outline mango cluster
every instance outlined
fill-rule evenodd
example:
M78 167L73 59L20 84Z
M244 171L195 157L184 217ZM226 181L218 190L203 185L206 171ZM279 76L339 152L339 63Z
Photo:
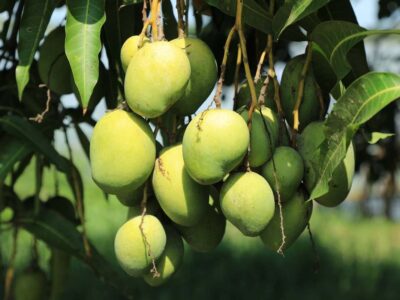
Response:
M316 181L315 166L318 162L319 145L325 139L321 116L320 101L316 95L317 85L311 73L306 79L305 99L300 109L301 131L297 149L290 147L286 127L292 123L289 117L283 126L276 112L273 87L268 89L265 104L254 111L250 129L248 125L250 94L246 82L242 85L238 97L240 108L236 111L222 108L208 109L198 114L183 125L182 133L173 143L162 145L156 140L150 125L157 118L165 121L171 116L190 116L195 113L214 88L217 76L217 68L214 56L208 47L199 39L191 38L152 42L134 35L126 41L121 50L121 61L126 73L124 85L126 101L130 109L119 109L106 113L95 126L90 146L92 178L104 192L115 195L129 210L127 220L117 232L114 245L117 260L126 273L135 277L141 277L151 286L161 285L176 272L182 261L184 251L183 240L195 251L209 252L215 249L223 238L227 219L245 236L260 237L264 244L271 249L288 248L304 230L311 216L313 202L306 201ZM354 170L354 150L350 147L346 157L334 172L329 192L316 201L325 206L335 206L344 200L350 188ZM282 93L282 105L285 111L292 111L299 74L304 58L300 56L289 63L281 83L282 87L294 92ZM282 246L282 230L286 238ZM259 95L262 84L256 86Z

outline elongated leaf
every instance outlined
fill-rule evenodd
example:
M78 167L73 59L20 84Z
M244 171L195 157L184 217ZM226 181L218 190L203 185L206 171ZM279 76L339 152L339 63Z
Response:
M85 154L88 159L90 158L90 143L88 138L81 128L78 124L75 124L75 129L80 143Z
M33 124L29 122L25 119L15 115L11 115L0 118L0 124L3 128L6 131L10 134L21 139L21 141L25 142L30 148L35 150L41 153L47 157L59 170L65 173L69 172L71 167L68 161L56 151L50 142L42 132Z
M0 181L2 181L6 178L7 174L11 171L13 167L17 162L22 160L29 155L32 151L27 145L18 139L13 138L9 137L3 137L0 141Z
M294 0L292 1L286 1L285 4L280 7L276 13L273 19L272 27L276 38L278 38L283 31L290 25L317 11L319 9L332 0Z
M99 74L99 55L101 48L100 32L105 21L104 4L104 0L67 0L68 11L67 15L65 51L72 70L74 80L79 92L83 108L87 107L94 88L98 80Z
M21 216L18 216L17 221L20 225L38 238L42 240L50 246L66 252L74 256L89 266L95 271L96 275L117 289L128 298L131 298L136 292L132 286L131 278L116 269L99 253L93 245L91 245L92 255L90 258L86 258L82 239L80 234L71 222L59 214L49 209L42 208L37 216L27 213Z
M270 13L266 11L263 7L254 0L244 0L243 9L243 20L246 24L259 30L265 33L272 33L272 17ZM217 8L226 14L231 16L235 16L236 12L236 0L205 0L208 4Z
M345 156L348 147L353 136L360 126L366 122L387 105L400 97L400 76L390 73L386 73L370 72L353 82L337 102L328 118L325 122L327 139L320 145L321 152L321 156L318 163L319 167L315 169L318 178L317 182L310 196L310 199L315 199L327 193L333 172Z
M21 100L23 92L29 80L29 70L39 43L46 29L55 6L55 0L31 0L29 1L25 1L24 11L23 11L19 33L18 51L19 61L16 71L16 80L17 82L19 99Z
M376 132L372 132L367 136L369 145L370 144L375 144L379 142L381 140L389 138L396 135L394 133Z
M351 66L347 59L348 52L358 43L368 36L379 34L400 34L400 30L367 30L352 23L343 21L328 21L320 24L315 28L311 35L311 39L318 44L325 54L334 71L336 74L338 80L342 79L348 74L351 69Z

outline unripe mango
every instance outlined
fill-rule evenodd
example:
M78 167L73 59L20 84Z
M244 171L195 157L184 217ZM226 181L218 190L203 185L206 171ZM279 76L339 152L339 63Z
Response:
M90 145L90 155L92 174L94 180L104 192L112 194L127 194L132 193L142 185L150 175L154 166L155 156L155 141L149 125L141 118L131 113L121 110L115 110L108 113L100 119L94 128L93 134Z
M32 268L25 271L16 278L15 287L15 293L14 291L15 300L42 300L48 298L48 283L45 272L37 268Z
M252 172L245 172L243 173L237 173L230 175L222 187L220 197L220 203L222 211L226 218L242 232L245 236L256 236L265 228L272 218L274 214L275 205L273 192L267 181L259 174Z
M291 147L281 146L276 149L271 160L266 163L262 168L261 173L276 193L279 193L281 201L286 201L290 199L298 188L304 175L304 164L301 155Z
M220 243L224 235L226 226L226 220L219 205L219 196L217 190L211 186L210 190L209 205L206 212L199 222L195 225L190 227L178 226L178 228L184 239L193 250L200 252L210 252L216 248Z
M152 262L152 259L158 259L163 253L166 243L166 234L162 225L158 219L151 215L145 215L143 218L143 222L142 226L145 239L140 229L142 218L141 216L134 217L122 225L119 229L116 235L114 245L115 253L120 266L124 269L126 273L132 276L138 276L144 274ZM153 257L149 256L149 249L151 253Z
M304 160L305 166L305 176L304 180L307 190L311 193L318 179L314 169L321 162L319 145L320 146L325 139L324 126L322 122L313 122L306 127L298 139L298 149ZM355 169L355 156L353 146L351 142L344 159L336 168L332 174L332 178L329 184L329 189L328 193L314 200L322 205L330 207L337 206L346 199L351 187Z
M152 181L154 192L162 209L171 220L176 223L185 226L192 226L199 222L200 219L206 211L208 203L208 188L199 184L191 178L185 169L182 153L182 145L179 144L174 146L168 147L162 151L159 157L156 161Z
M239 108L243 106L249 106L252 100L249 86L247 80L240 85L238 94L236 99L236 103L235 107ZM264 103L265 106L268 107L274 111L276 111L276 107L274 99L274 84L272 80L270 80L267 87L265 92ZM262 76L256 84L255 82L256 96L258 101L266 76Z
M195 38L179 38L175 39L170 42L185 51L190 62L191 72L190 78L184 94L182 98L180 98L173 108L179 115L184 116L193 114L207 98L214 88L217 78L217 66L214 55L208 46L202 40Z
M130 62L126 73L124 86L126 99L129 106L133 111L142 116L150 118L154 118L163 114L175 103L183 96L191 74L189 59L183 50L176 46L165 41L151 43L140 49L132 58Z
M252 117L252 123L250 137L250 152L248 157L249 161L251 167L258 167L267 162L271 158L275 148L278 141L279 131L279 121L277 116L270 108L266 107L262 107L260 115L259 110L255 110ZM248 109L243 109L240 113L243 118L247 124L248 118Z
M184 253L184 249L183 242L181 237L173 227L166 227L166 232L167 240L164 252L159 259L156 264L157 270L161 276L157 277L153 277L153 274L147 272L143 277L146 283L147 283L151 286L159 286L163 284L177 271L180 266L182 262Z
M133 191L129 191L125 193L123 192L116 194L117 199L121 202L120 203L124 205L129 207L137 205L140 205L140 203L143 198L144 185L141 186Z
M186 170L194 180L202 184L212 184L221 180L231 171L240 164L247 151L249 140L249 132L246 123L240 115L230 110L222 109L210 109L196 116L189 124L184 134L183 141L183 156Z
M297 239L304 230L311 216L312 210L312 201L305 202L305 198L303 193L299 191L295 193L293 197L286 202L282 202L282 209L283 225L285 237L285 243L282 248L282 251L290 247ZM260 235L261 239L266 246L274 251L278 250L282 243L281 219L278 204L275 209L275 215Z
M126 71L131 60L134 55L138 52L139 48L138 49L138 44L140 40L140 36L138 35L137 35L129 37L122 46L120 56L123 69ZM142 47L146 46L151 41L146 37L144 37L142 43Z

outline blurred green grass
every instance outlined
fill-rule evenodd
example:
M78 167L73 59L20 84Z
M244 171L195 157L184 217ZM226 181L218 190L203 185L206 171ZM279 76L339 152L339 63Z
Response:
M287 252L284 257L272 252L264 247L259 239L243 237L233 226L228 226L223 242L214 252L207 254L195 253L186 246L184 262L178 273L164 286L157 288L148 287L140 278L132 278L132 286L137 287L137 294L132 296L136 299L217 299L295 299L397 299L400 291L400 225L379 218L367 219L351 216L338 209L325 209L315 206L311 224L320 260L319 273L313 273L313 267L316 259L307 232ZM91 179L88 164L83 157L78 161L85 184L85 198L87 227L89 238L106 258L117 266L113 251L113 240L116 232L126 218L127 210L113 196L107 200ZM73 258L63 299L124 299L116 290L98 279L90 269ZM17 274L29 264L32 239L27 232L21 232L18 243ZM21 198L34 194L34 175L33 168L29 168L16 185L16 190ZM54 195L54 172L46 169L44 184L40 197L45 200ZM7 264L11 247L11 232L2 233L0 246L3 254L3 263ZM46 246L40 242L40 264L47 272L50 254ZM58 174L60 194L72 199L71 193L62 174Z

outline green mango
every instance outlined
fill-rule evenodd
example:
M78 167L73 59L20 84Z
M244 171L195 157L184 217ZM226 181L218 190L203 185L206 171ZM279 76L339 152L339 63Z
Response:
M192 227L177 226L184 239L193 250L200 252L210 252L216 248L220 243L225 233L226 224L226 220L219 205L219 196L217 190L211 186L210 188L209 205L207 211L198 223Z
M140 49L132 58L127 69L124 84L126 100L130 108L136 113L144 117L150 118L154 118L163 114L184 95L186 87L190 78L191 72L189 59L183 50L176 46L166 41L152 42Z
M181 264L183 259L184 253L184 247L183 242L181 237L174 228L169 226L170 227L166 227L166 234L167 240L164 252L158 260L156 264L157 270L161 276L155 278L150 272L146 273L143 277L146 283L153 287L162 285L177 271Z
M73 93L73 87L71 83L72 72L67 58L65 54L64 43L65 45L65 31L64 27L58 27L47 35L43 43L39 49L38 71L41 80L50 90L59 95Z
M206 43L199 39L195 38L190 38L178 38L171 41L170 42L185 51L190 62L191 72L190 78L183 97L178 100L173 107L173 110L177 112L180 116L190 115L196 112L201 105L208 97L212 91L217 80L217 66L214 55Z
M116 110L107 113L99 120L94 129L90 144L90 155L92 175L93 179L104 192L112 194L127 194L136 190L145 182L152 172L155 160L156 149L154 136L148 124L140 117L122 110Z
M133 191L123 192L117 193L116 196L117 198L120 202L122 204L129 207L134 206L139 204L140 206L140 203L143 198L144 185L141 186Z
M285 243L282 250L288 249L297 239L306 227L311 216L313 204L312 201L305 202L305 196L301 191L295 193L291 199L286 202L282 202L282 207L283 225L285 237ZM260 237L263 243L272 250L277 251L282 243L281 220L278 204L276 207L274 216L265 229L261 232Z
M240 84L235 106L239 108L243 106L249 106L251 103L251 95L249 85L246 79L242 84ZM272 80L270 80L268 86L266 90L264 101L264 105L269 108L276 112L277 111L275 102L274 97L274 85ZM256 92L257 100L258 101L262 87L267 76L262 76L256 84L255 82L255 88Z
M301 74L305 61L305 55L300 55L290 60L285 67L282 75L281 84L281 102L284 113L289 125L293 127L293 110L297 101L298 85L301 78ZM310 67L305 78L304 85L304 91L302 101L299 110L299 131L303 130L309 123L320 119L321 115L321 106L320 101L318 98L318 85L316 81L311 67ZM327 104L323 106L327 109Z
M277 116L270 108L266 107L262 107L260 115L259 110L255 110L252 117L252 123L250 135L250 152L248 157L250 166L253 167L258 167L264 164L271 158L278 141L279 131L279 121ZM243 119L248 122L248 109L241 109L239 112ZM267 132L266 127L268 130Z
M185 169L182 153L182 145L178 144L164 149L156 161L152 180L153 188L157 199L161 207L168 217L175 223L185 226L192 226L199 222L199 221L206 211L208 202L208 188L199 184L191 178Z
M138 51L139 50L138 45L140 39L140 35L135 35L130 37L122 44L121 50L120 57L123 69L126 71L130 62L132 58ZM146 37L143 38L142 47L143 47L150 43L150 40Z
M231 171L240 164L247 151L249 140L249 132L246 123L240 115L233 111L225 109L211 109L201 113L191 120L183 136L183 156L186 170L193 179L202 184L212 184L221 180Z
M262 176L266 179L274 191L279 193L281 201L286 201L291 198L298 188L304 175L304 164L301 155L294 149L290 147L283 146L276 148L276 149L271 160L266 163L262 168L261 172ZM274 164L276 172L274 176Z
M146 243L140 228L142 222L142 218L140 215L129 220L120 227L116 235L114 243L114 247L117 260L124 271L131 276L139 276L144 274L152 263L152 257L156 260L162 255L166 245L166 234L162 225L158 219L151 215L145 215L143 218L143 222L142 226L144 234L146 238ZM149 248L153 257L148 256Z
M18 276L16 277L14 295L15 300L40 300L47 299L49 291L48 287L48 283L45 272L40 269L36 268L30 268L26 270Z
M319 147L325 139L324 126L322 122L313 122L307 126L298 138L298 149L304 160L305 166L305 176L304 180L307 190L311 193L318 179L314 169L321 162L320 155L320 151ZM338 205L346 199L351 187L355 169L355 156L353 144L351 143L347 150L344 160L337 166L332 175L332 178L329 184L329 189L328 193L314 200L324 206L333 207Z
M272 218L274 214L275 205L273 192L267 181L259 174L252 172L241 172L230 175L223 185L221 190L220 199L220 203L222 211L226 218L246 236L257 236L265 228Z

